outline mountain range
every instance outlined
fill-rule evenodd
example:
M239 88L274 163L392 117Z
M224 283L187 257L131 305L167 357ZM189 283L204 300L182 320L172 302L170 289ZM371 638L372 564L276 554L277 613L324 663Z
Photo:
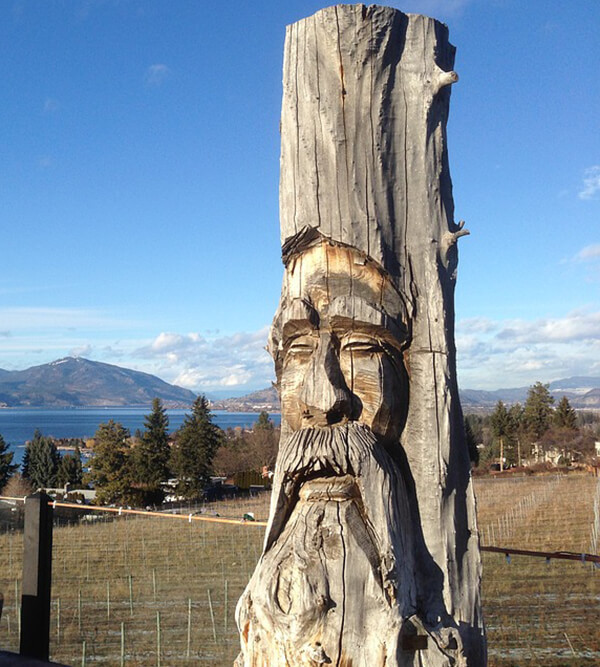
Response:
M557 403L563 395L568 398L572 407L580 409L600 409L600 377L573 377L554 381L549 384L549 389ZM501 399L505 404L525 403L530 386L525 387L500 389L491 391L469 389L459 390L463 412L490 411ZM222 400L214 403L213 408L234 411L256 411L260 410L279 411L279 400L277 392L273 386L244 396Z
M79 357L68 357L50 363L32 367L22 371L8 371L0 368L0 407L42 407L149 406L154 397L159 397L167 408L188 408L197 396L191 391L168 383L153 375ZM600 377L577 377L560 379L550 383L549 389L556 402L566 395L574 409L600 409ZM465 412L484 411L491 409L501 400L508 404L525 402L529 386L488 391L468 389L460 390L461 403ZM213 401L212 408L233 411L278 411L280 407L277 391L274 386L239 397Z
M0 407L40 407L149 406L154 397L160 397L166 407L189 407L196 397L194 393L186 389L169 384L153 375L124 368L114 365L79 358L67 357L50 363L32 367L21 371L8 371L0 368Z
M579 409L600 409L600 377L576 376L549 382L549 390L556 403L564 396L568 398L572 407ZM459 392L464 412L475 409L482 409L493 408L500 399L506 404L524 403L527 397L529 386L524 387L500 389L490 391L466 389Z

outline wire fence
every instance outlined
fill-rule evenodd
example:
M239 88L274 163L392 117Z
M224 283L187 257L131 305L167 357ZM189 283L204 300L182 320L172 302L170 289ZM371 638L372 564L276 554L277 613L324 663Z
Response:
M268 493L256 497L206 504L166 512L87 505L56 500L50 503L57 522L54 533L50 645L51 659L71 665L232 665L240 647L234 616L235 604L252 573L261 552L269 503ZM490 666L515 664L600 665L600 648L597 630L599 579L593 573L600 559L596 553L600 482L585 479L545 478L521 483L506 480L478 485L480 533L484 538L483 595L490 649ZM0 534L0 591L4 593L4 608L0 621L0 647L18 651L23 534L7 524ZM510 527L511 543L488 543L487 535L498 535L506 524ZM23 498L2 498L13 516L22 512ZM541 569L532 563L542 557L548 565ZM581 545L590 546L589 554L578 551ZM529 647L523 655L524 634ZM519 555L519 565L510 558ZM239 530L258 527L264 530Z

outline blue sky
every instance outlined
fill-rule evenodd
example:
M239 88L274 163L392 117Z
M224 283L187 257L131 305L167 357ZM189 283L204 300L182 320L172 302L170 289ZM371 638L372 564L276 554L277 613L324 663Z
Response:
M202 0L7 0L0 4L0 75L2 80L0 178L3 202L0 283L0 369L21 369L73 354L146 371L195 390L233 394L269 385L273 365L263 348L281 286L278 210L279 125L284 27L326 5L313 1L209 2ZM575 375L600 375L600 95L597 36L600 4L595 0L568 3L551 0L413 0L390 4L405 11L428 14L448 23L460 80L452 89L449 127L449 152L457 219L465 219L472 236L461 239L456 298L459 382L465 389L519 386Z

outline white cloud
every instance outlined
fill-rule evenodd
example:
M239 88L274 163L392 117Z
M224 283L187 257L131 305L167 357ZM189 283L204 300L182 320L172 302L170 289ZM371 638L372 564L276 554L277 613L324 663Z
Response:
M600 165L594 165L585 170L582 188L578 194L578 197L583 200L595 199L600 192Z
M153 353L178 355L194 347L205 344L204 340L199 334L193 333L185 335L163 332L158 335L151 344L151 349Z
M492 322L485 332L472 331L468 320L457 322L456 337L460 386L467 388L493 389L503 387L525 386L539 380L544 382L576 375L600 375L600 312L577 310L560 317L531 320L518 319Z
M156 87L162 85L171 72L171 70L165 64L154 64L147 68L144 78L146 85L149 86Z
M24 368L35 363L45 363L68 355L79 355L153 374L165 380L191 389L199 393L220 390L238 390L242 392L269 386L274 378L273 363L265 349L268 327L252 332L241 332L225 335L214 332L161 332L153 338L145 338L139 323L125 321L98 310L62 308L0 308L1 338L0 368ZM460 386L464 388L495 389L503 387L527 386L538 380L545 382L575 375L600 375L600 310L589 309L570 312L556 318L494 320L490 318L469 318L457 322L456 337Z
M579 251L575 256L575 260L580 261L587 261L591 260L600 259L600 243L596 244L593 244L586 246Z
M153 372L171 382L199 392L218 388L239 387L261 388L269 385L273 378L273 367L271 359L265 349L268 327L255 332L242 332L227 336L207 338L198 333L181 334L172 332L162 332L148 344L139 348L133 352L133 357L153 366Z
M93 347L89 344L82 345L72 348L69 352L68 356L75 357L89 357L92 355Z
M487 333L495 329L495 323L487 318L479 317L469 318L461 320L459 324L461 331L472 333Z
M600 312L594 313L587 313L579 311L575 311L561 318L550 318L540 319L531 322L519 320L509 321L497 334L497 339L511 342L515 344L534 344L552 342L568 343L573 341L600 340Z

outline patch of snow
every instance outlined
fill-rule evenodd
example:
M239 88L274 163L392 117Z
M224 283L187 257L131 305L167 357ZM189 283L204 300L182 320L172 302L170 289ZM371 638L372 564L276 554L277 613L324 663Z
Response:
M590 386L585 387L571 388L563 388L557 387L552 389L551 392L561 392L582 395L589 392L596 387Z
M57 360L48 364L51 366L56 366L67 362L71 360L68 358L62 358L64 359Z

